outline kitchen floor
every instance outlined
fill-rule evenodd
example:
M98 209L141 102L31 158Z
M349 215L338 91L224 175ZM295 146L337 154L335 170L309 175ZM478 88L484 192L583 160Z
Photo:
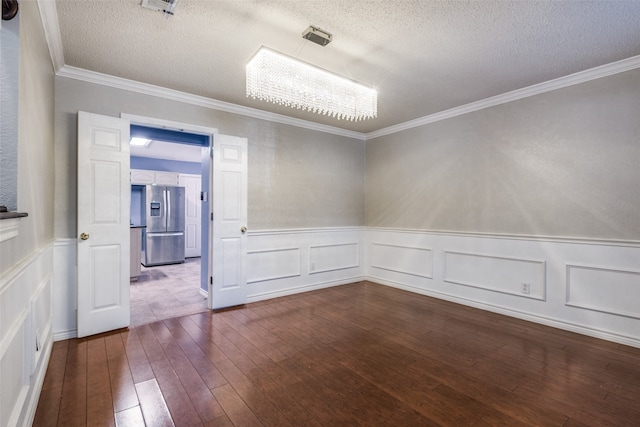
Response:
M141 267L141 274L136 282L131 282L130 291L131 327L142 325L160 320L203 312L207 310L207 300L200 292L200 258L187 258L186 263L151 267Z

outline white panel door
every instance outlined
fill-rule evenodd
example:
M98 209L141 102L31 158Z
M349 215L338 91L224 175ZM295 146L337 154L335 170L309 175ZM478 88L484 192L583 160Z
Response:
M246 303L246 256L247 194L247 139L217 134L214 137L214 146L212 182L213 194L213 226L211 244L211 259L210 268L212 272L211 309L240 305Z
M129 132L130 125L128 120L82 112L78 112L78 137L77 215L78 244L77 249L77 336L82 337L128 326L130 321L129 293L130 255L129 240L130 188L129 167L130 163Z
M185 187L185 255L187 258L192 257L201 257L201 202L200 198L201 194L201 175L179 174L179 186Z

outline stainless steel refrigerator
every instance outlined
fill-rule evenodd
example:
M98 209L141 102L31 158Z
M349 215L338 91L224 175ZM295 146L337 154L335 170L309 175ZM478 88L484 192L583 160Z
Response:
M142 194L142 203L145 213L146 219L143 231L143 254L142 265L147 266L180 263L185 261L185 238L184 234L185 224L185 187L147 185Z

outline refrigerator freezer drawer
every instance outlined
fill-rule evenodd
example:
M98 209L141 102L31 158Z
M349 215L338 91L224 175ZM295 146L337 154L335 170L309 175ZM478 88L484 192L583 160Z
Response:
M146 232L145 253L143 264L145 266L150 266L167 264L182 263L185 259L185 238L183 232L163 233L150 233Z

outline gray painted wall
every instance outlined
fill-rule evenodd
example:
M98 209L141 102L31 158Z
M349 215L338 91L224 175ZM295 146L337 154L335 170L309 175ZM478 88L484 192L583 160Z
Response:
M367 141L366 186L366 226L466 232L518 234L544 236L640 240L640 69L588 82Z
M59 238L73 237L76 233L76 115L79 110L118 117L123 113L139 115L216 128L223 134L247 137L249 154L248 191L248 220L250 230L269 229L357 226L364 225L365 142L233 114L61 77L56 77L55 133L56 195L55 235Z
M17 210L23 212L27 212L29 216L20 220L18 237L2 243L0 247L0 272L4 271L29 255L52 242L53 236L53 180L54 176L53 145L54 74L36 2L21 2L20 7L20 79L13 82L19 89L17 183Z
M53 232L53 192L54 166L53 161L54 75L37 3L33 1L22 1L19 14L20 26L19 74L10 83L16 87L18 96L17 133L17 193L17 210L29 214L18 221L18 236L0 243L0 340L3 346L0 356L0 425L31 425L35 407L46 369L53 336L49 327L52 322L52 296L53 258L52 254ZM35 336L39 336L42 347L36 355ZM25 379L23 373L29 374Z
M2 115L0 122L0 204L5 206L11 211L15 211L17 207L17 173L18 139L19 59L19 15L12 20L3 22L0 32L0 111Z

